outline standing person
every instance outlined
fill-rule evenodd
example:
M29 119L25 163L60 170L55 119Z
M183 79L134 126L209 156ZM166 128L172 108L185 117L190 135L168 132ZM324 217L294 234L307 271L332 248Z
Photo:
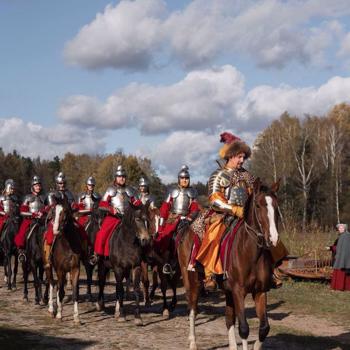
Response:
M141 204L141 201L136 198L136 194L134 189L126 184L127 175L125 170L122 165L119 165L115 174L115 178L113 184L109 187L108 187L99 204L99 209L107 213L101 225L101 227L97 234L94 249L95 247L94 259L91 259L91 262L97 262L99 256L109 257L109 240L112 234L121 222L123 216L128 207L132 204L137 206Z
M14 180L8 178L5 182L5 186L2 195L0 195L0 237L1 239L2 232L7 221L10 217L18 215L18 210L19 202L18 198L16 194L16 186Z
M180 225L189 224L196 218L199 212L199 206L197 200L197 192L194 188L190 186L190 177L189 168L184 164L178 174L178 185L170 190L160 209L160 216L158 236L155 241L155 248L158 254L160 254L165 261L170 261L171 257L170 245L171 239ZM170 263L165 263L163 267L163 273L168 274L172 274L173 270Z
M43 194L41 181L40 177L35 175L32 179L31 184L31 194L26 195L20 207L20 214L23 218L18 232L15 237L15 243L19 251L18 261L22 262L26 259L25 252L25 247L26 237L31 225L35 219L40 219L45 213L45 195Z
M336 227L338 231L339 236L334 245L330 247L333 252L335 252L335 259L333 267L333 271L331 283L331 288L334 290L346 291L350 291L350 235L347 224L338 224Z

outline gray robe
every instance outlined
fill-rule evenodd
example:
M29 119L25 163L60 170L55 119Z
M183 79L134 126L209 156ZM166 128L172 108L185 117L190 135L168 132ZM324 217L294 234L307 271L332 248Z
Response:
M333 268L335 269L350 270L350 234L347 230L346 232L342 233L339 237L336 248L336 255L334 264Z

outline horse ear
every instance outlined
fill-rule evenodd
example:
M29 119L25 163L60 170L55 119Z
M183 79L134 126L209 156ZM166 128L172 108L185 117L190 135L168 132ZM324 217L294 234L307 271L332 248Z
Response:
M261 185L261 181L259 177L257 178L255 179L257 180L255 180L253 185L254 193L258 193L260 191Z
M271 190L273 193L277 193L279 189L281 180L281 178L278 179L278 180L271 185Z

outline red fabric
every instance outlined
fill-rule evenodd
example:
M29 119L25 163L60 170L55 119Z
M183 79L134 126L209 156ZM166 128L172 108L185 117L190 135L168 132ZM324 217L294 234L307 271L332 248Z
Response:
M51 220L48 224L47 230L44 235L45 238L48 245L52 245L54 237L53 228L53 224Z
M232 246L237 232L243 221L241 218L236 224L231 232L230 232L224 236L220 245L220 257L221 261L224 271L226 271L229 263L229 258L231 255Z
M190 218L192 213L197 212L199 212L200 209L197 201L194 200L194 202L193 200L189 208L189 212L187 216L188 217Z
M168 223L158 232L158 236L156 238L154 242L154 246L156 250L160 252L164 252L168 250L169 248L171 239L175 231L179 221L180 221L180 216L172 223Z
M29 229L32 220L30 219L32 218L24 218L22 221L19 229L15 236L14 240L16 247L20 249L24 249L25 247L26 234Z
M94 249L96 253L100 255L109 256L109 240L113 232L120 223L122 219L112 216L106 216L103 222L102 223L100 230L97 232Z
M169 203L167 202L163 202L160 208L160 217L164 219L165 222L168 218L170 210L172 203L172 198Z
M331 283L331 287L333 290L346 291L350 291L350 275L345 273L345 271L338 269L334 269L333 271Z

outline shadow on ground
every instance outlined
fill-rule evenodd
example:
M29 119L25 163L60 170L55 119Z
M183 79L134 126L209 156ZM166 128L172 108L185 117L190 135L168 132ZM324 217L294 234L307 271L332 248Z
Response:
M45 350L49 349L82 350L86 348L91 345L96 343L92 341L86 341L78 339L72 338L66 338L51 336L46 335L42 333L16 329L4 327L0 327L0 349L13 350L21 349Z

